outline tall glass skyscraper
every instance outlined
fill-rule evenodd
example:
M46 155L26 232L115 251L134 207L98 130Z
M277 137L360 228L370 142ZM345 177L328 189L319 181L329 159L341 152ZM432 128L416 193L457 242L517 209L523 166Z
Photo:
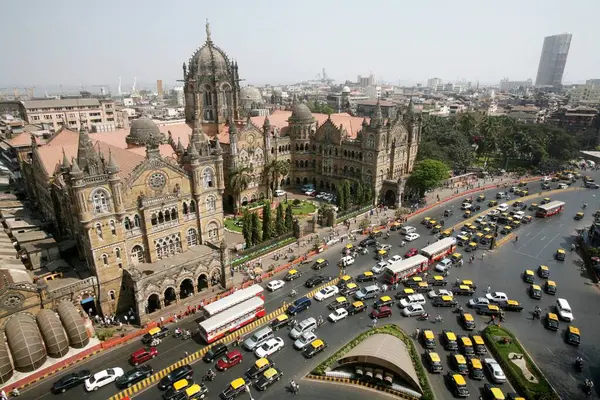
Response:
M561 85L572 36L571 34L562 34L545 37L537 74L535 86L547 86L560 87Z

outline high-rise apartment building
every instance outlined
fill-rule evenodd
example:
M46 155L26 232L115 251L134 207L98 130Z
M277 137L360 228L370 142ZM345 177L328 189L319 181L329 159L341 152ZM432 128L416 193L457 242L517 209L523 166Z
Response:
M432 78L428 79L427 83L427 87L431 89L436 90L438 86L442 84L442 80L441 79L436 77L437 78Z
M157 94L158 98L162 99L163 97L163 84L162 80L157 80Z
M572 36L571 34L562 34L545 37L536 79L535 86L550 86L557 87L561 86Z

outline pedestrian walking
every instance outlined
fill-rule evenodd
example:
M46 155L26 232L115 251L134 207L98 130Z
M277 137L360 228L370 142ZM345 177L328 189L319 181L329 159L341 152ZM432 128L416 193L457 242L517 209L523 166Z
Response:
M128 322L128 317L129 316L125 315L123 317L125 324L129 323Z
M492 286L488 285L486 291L487 294L488 292L488 295L491 291L491 287Z
M377 318L373 318L372 321L372 327L375 328L377 324Z
M487 323L488 326L490 323L494 324L495 322L495 315L492 315L490 319Z
M164 326L164 318L162 315L160 318L160 323L161 327ZM126 316L125 317L126 319Z

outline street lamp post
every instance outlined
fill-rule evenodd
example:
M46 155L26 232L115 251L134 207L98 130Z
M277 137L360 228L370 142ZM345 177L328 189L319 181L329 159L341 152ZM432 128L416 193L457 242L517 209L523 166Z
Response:
M250 400L254 400L254 399L251 393L250 386L248 385L246 385L246 390L249 395L250 399Z

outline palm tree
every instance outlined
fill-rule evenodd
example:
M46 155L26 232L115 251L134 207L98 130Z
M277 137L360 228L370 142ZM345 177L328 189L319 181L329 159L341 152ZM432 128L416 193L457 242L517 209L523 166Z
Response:
M282 160L273 160L264 167L264 171L268 189L268 196L271 197L274 189L279 189L279 177L287 175L289 172L289 167L288 163ZM274 187L271 189L271 183L274 183Z
M251 169L246 166L238 166L233 169L230 173L228 182L232 193L236 196L235 202L236 208L235 212L237 213L241 207L241 193L247 189L253 177L250 175Z

